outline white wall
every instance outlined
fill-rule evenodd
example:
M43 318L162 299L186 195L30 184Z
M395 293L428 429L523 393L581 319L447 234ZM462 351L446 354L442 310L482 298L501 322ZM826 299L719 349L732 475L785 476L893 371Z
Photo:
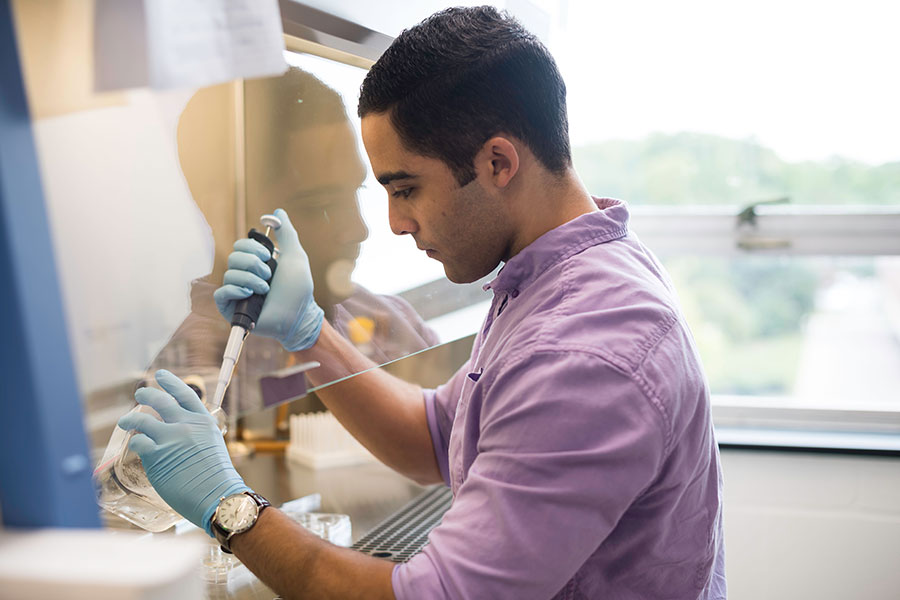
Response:
M726 564L730 600L900 600L900 458L735 450L723 450L722 457L725 485Z
M213 246L209 228L191 197L177 160L176 121L189 93L156 94L142 90L127 93L127 104L35 120L33 127L73 355L82 393L133 378L141 373L190 311L189 295L190 281L211 271Z

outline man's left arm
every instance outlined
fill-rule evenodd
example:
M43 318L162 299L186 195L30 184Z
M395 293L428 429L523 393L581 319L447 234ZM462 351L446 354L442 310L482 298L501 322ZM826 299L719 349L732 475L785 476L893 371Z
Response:
M159 371L155 376L162 389L142 388L134 396L138 402L154 409L162 417L161 421L146 413L131 412L119 419L119 427L136 432L128 446L140 456L149 481L160 495L173 509L212 536L211 520L221 497L250 490L233 466L216 422L191 388L168 371ZM393 563L377 559L334 545L315 536L274 508L262 509L256 524L250 530L233 536L231 543L232 550L252 572L285 598L303 597L352 599L357 598L394 599L391 581Z
M255 526L247 532L234 536L230 548L242 562L267 585L286 599L298 598L394 600L391 579L394 563L374 558L359 552L337 546L317 537L276 509L268 508L263 510Z

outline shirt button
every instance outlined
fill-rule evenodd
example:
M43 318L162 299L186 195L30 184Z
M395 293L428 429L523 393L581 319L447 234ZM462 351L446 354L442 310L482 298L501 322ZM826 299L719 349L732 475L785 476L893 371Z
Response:
M512 289L510 292L510 296L513 298L517 298L519 294L519 290L517 289Z

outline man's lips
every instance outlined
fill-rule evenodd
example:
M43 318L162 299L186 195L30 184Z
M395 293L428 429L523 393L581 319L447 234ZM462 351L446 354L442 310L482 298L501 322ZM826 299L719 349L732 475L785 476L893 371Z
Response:
M418 241L420 240L415 240L415 242L417 249L426 253L429 258L435 258L435 256L439 254L438 251L433 248L423 245Z
M424 251L429 258L433 258L438 254L437 251L431 248L426 247L422 247L417 244L417 248L422 251Z

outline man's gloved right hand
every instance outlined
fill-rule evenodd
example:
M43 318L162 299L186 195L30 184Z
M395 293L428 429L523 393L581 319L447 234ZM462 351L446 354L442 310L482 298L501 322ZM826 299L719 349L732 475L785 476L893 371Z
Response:
M272 275L266 263L270 257L269 251L255 240L245 238L237 241L228 259L228 268L224 277L224 285L215 291L214 297L217 307L224 317L230 321L233 315L236 302L248 297L254 293L267 294L260 317L252 333L277 339L289 351L304 350L314 345L320 334L325 312L313 300L313 283L307 255L300 243L296 232L286 212L278 208L274 214L283 224L275 232L276 244L281 252L277 259L278 265L270 286L267 282Z

